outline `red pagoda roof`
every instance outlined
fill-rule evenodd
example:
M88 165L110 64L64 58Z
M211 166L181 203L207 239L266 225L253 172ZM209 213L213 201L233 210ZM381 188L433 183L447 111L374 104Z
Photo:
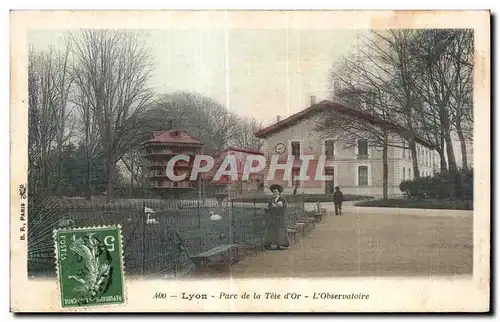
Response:
M172 144L174 145L179 144L184 145L203 146L203 143L197 138L188 132L179 130L172 129L167 131L157 132L158 131L153 132L153 138L149 140L142 143L142 145L154 143L159 143Z

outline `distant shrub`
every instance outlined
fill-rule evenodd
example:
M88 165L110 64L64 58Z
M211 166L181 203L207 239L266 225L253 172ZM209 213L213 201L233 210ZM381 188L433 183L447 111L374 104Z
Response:
M433 176L427 176L401 182L399 186L400 190L409 198L433 198L442 199L446 198L466 200L473 200L473 169L467 169L465 170L459 170L454 172L444 171Z
M438 209L461 210L473 210L473 205L472 201L466 200L437 199L436 199L426 198L428 199L390 199L384 200L382 199L359 202L354 206L361 207L375 207L398 208L407 208L430 209Z

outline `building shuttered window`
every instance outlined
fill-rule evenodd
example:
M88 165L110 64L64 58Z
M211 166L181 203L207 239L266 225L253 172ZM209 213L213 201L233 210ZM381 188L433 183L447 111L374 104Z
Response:
M358 186L363 187L369 186L368 185L368 167L366 166L358 166Z
M325 155L328 156L334 156L334 141L332 140L325 140L324 144L325 150Z
M358 139L358 155L361 156L367 156L368 154L368 140L364 139L360 139L359 141Z
M293 155L298 158L299 156L300 158L300 142L298 141L292 141L291 144L292 155Z

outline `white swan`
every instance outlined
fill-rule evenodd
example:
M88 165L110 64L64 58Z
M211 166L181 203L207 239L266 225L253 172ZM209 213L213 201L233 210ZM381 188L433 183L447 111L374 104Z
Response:
M210 220L213 221L218 221L222 219L222 215L221 217L220 215L215 213L212 211L209 212L210 216Z
M144 213L147 214L147 219L146 224L157 224L160 222L155 219L156 218L151 218L151 214L155 213L154 212L154 210L150 208L146 207L144 207Z
M149 217L152 215L148 213L147 215L147 219L146 224L157 224L160 222L158 221L154 218Z

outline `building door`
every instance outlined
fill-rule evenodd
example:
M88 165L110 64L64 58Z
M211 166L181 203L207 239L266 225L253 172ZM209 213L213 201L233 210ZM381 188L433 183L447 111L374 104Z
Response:
M329 168L325 169L325 176L331 176L331 180L325 180L325 194L329 195L333 195L334 191L334 169L332 168Z

